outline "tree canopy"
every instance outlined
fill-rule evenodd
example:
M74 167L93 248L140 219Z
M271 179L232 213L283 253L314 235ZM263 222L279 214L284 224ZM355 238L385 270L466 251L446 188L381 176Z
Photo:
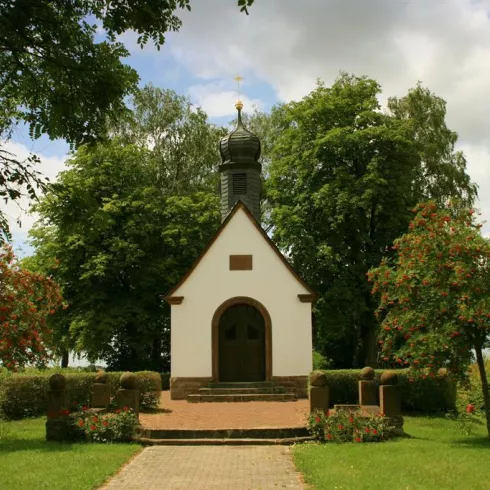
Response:
M17 260L10 246L1 246L0 251L0 364L11 370L15 370L26 365L46 365L51 353L52 345L52 332L48 325L47 319L49 315L53 315L61 305L62 300L58 286L51 279L40 274L31 272L22 267Z
M173 92L149 87L145 88L134 98L134 112L113 128L111 141L80 148L68 162L68 170L60 174L58 181L35 208L41 217L31 234L36 252L29 265L42 270L48 270L59 283L69 308L54 316L51 321L59 345L64 349L86 352L91 359L105 359L112 369L168 369L169 341L169 308L161 298L185 273L219 225L219 200L215 185L214 169L219 161L216 139L224 131L208 123L206 115L201 111L192 111L188 101Z
M376 336L378 323L374 316L374 306L365 274L372 267L378 265L394 240L406 231L411 217L410 211L417 203L430 198L442 203L448 196L459 197L469 204L476 197L476 189L466 173L464 156L454 151L456 136L445 124L445 102L419 85L401 99L390 99L388 110L382 113L377 98L381 91L380 85L372 79L342 74L330 88L319 82L318 87L301 101L289 103L277 109L278 122L284 129L274 143L266 192L270 208L275 239L319 296L314 312L315 347L340 367L376 363Z
M125 97L137 90L138 76L136 71L122 61L130 54L118 36L130 30L139 34L138 43L142 46L151 40L159 48L164 42L166 32L178 30L182 23L177 14L180 9L191 9L190 0L132 0L128 2L115 2L107 0L78 0L74 1L56 0L0 0L0 142L9 139L16 124L22 121L28 125L31 137L35 139L46 133L51 139L62 138L75 147L102 139L107 135L107 122L116 121L126 112ZM36 186L44 190L45 182L40 173L36 172L29 161L23 162L0 146L0 199L17 201L25 191L32 197L36 194ZM0 241L11 238L6 216L0 210ZM238 5L245 13L254 0L238 0Z
M487 421L488 433L490 438L490 396L482 351L490 339L490 242L481 236L473 209L462 209L453 205L439 206L434 202L418 205L414 210L415 216L410 224L410 231L394 242L395 255L391 260L385 258L379 267L371 270L368 275L373 284L372 292L380 301L376 314L382 319L380 341L382 361L387 365L411 366L414 375L435 377L439 368L446 368L452 375L464 376L475 351L480 374Z

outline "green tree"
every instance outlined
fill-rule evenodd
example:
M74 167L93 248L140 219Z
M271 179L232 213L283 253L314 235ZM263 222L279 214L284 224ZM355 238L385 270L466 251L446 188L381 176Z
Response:
M112 141L96 146L86 146L77 151L69 163L70 170L63 173L37 208L41 218L32 233L36 254L27 260L28 267L54 274L70 307L50 318L56 341L66 362L66 350L87 351L92 359L101 356L113 367L122 368L151 367L163 369L168 361L169 309L158 296L169 290L185 272L219 224L219 207L216 189L216 168L220 160L217 142L224 130L209 124L205 112L191 108L189 101L173 92L148 86L137 93L132 101L133 112L110 127Z
M406 230L410 219L410 211L416 203L429 198L442 201L449 195L462 197L470 204L477 192L465 172L464 157L454 153L455 134L445 128L445 109L442 101L420 87L404 98L390 101L391 111L381 112L377 98L381 91L379 83L367 78L341 74L330 88L321 84L300 102L294 102L280 108L284 129L274 145L266 192L270 207L275 239L319 296L314 312L315 347L338 367L367 364L374 365L376 361L376 334L378 323L374 316L375 307L366 278L367 271L378 264L394 240ZM427 143L437 137L437 143L430 148ZM441 189L437 185L438 178L445 184ZM435 180L435 185L429 185L427 180Z
M166 32L179 30L181 23L176 13L179 9L190 9L190 0L132 0L128 2L117 2L106 0L0 0L0 142L10 139L15 123L24 122L29 126L31 138L39 138L43 133L53 139L62 137L74 147L106 137L107 121L118 120L126 110L124 99L137 88L138 77L136 71L121 61L130 54L117 37L125 32L134 31L139 35L138 42L142 47L151 39L158 48L164 43ZM36 187L45 188L45 182L40 174L33 169L32 160L23 162L0 146L0 199L17 201L25 191L31 197L36 196ZM0 241L11 239L7 217L0 210ZM237 0L241 10L246 12L254 0Z
M379 267L370 271L369 278L374 284L372 292L380 298L377 314L383 319L379 343L384 362L412 368L414 375L435 376L439 368L447 368L451 374L464 375L475 352L480 375L488 433L490 438L490 394L482 351L490 339L490 242L481 236L479 229L481 225L476 222L473 209L462 209L454 205L440 206L433 202L417 205L414 210L416 214L410 225L410 231L394 242L395 257L391 260L384 259Z
M214 193L196 192L184 196L168 195L160 185L159 168L149 150L114 141L90 148L83 146L69 162L69 170L64 172L36 208L42 218L31 233L38 263L50 265L55 258L58 264L50 272L62 286L65 299L69 305L64 317L55 319L59 337L65 336L64 346L87 353L91 360L104 359L112 369L168 369L169 309L160 297L182 276L205 245L219 223L218 197Z

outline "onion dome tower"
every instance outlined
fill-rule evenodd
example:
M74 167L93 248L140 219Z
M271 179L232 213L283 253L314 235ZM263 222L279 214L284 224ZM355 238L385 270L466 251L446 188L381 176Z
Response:
M258 161L261 153L261 147L259 138L244 127L241 115L243 104L239 99L235 106L238 112L237 127L220 141L220 152L223 163L219 166L220 178L221 210L222 222L234 206L240 200L244 203L256 219L260 223L260 201L262 190L261 165Z

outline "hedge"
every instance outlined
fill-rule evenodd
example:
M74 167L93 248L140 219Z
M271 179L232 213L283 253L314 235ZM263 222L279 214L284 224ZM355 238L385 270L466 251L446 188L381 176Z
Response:
M397 370L402 395L402 410L419 411L428 413L454 410L456 406L456 383L446 378L425 378L415 378L414 382L409 382L409 369ZM360 370L321 370L326 375L329 392L330 404L358 404L358 385ZM378 387L379 379L384 370L375 370L375 380Z
M47 399L47 394L49 387L49 378L56 373L62 373L66 378L69 403L76 402L89 405L92 385L95 381L96 372L77 372L72 370L50 369L36 374L10 374L0 371L0 417L8 419L17 419L42 415L46 413ZM135 372L138 379L138 385L140 392L140 404L142 408L155 408L158 404L160 392L162 388L161 377L159 373L147 371ZM114 396L119 388L119 378L123 372L108 372L109 380L111 387L111 396Z

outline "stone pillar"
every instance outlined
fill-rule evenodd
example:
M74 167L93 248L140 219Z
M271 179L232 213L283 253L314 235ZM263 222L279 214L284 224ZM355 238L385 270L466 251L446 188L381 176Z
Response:
M117 393L117 402L120 409L127 407L131 409L135 412L138 417L139 413L139 398L140 396L138 386L138 381L136 376L134 373L126 372L121 375L120 380L120 388Z
M310 410L310 414L316 410L321 410L325 415L328 411L329 403L329 389L326 383L327 380L325 374L319 371L317 371L310 374L310 387L309 394Z
M403 418L401 408L401 397L400 388L398 385L398 378L397 373L386 371L381 375L380 382L380 409L382 414L388 419L390 424L395 427L394 431L395 435L403 435Z
M91 407L95 408L108 408L110 404L110 390L109 377L105 371L102 370L97 372L96 380L92 387Z
M374 379L375 373L373 368L369 367L364 367L361 371L360 375L359 388L359 406L373 406L377 405L376 389L376 385Z
M68 402L66 388L66 380L64 376L60 374L55 374L50 377L48 395L47 415L46 428L46 439L49 441L63 441L68 438L67 429L68 424L67 423L69 412L67 408Z

